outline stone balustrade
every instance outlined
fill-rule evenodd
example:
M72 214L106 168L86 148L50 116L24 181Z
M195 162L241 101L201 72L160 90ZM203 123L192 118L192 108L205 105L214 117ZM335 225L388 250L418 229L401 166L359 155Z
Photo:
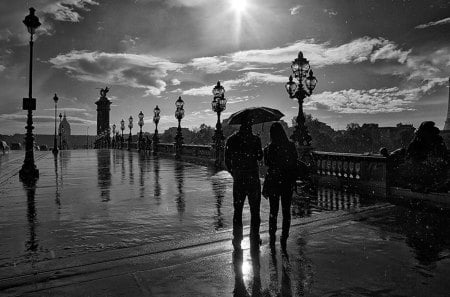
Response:
M319 185L323 185L335 187L349 187L358 189L358 192L372 194L378 196L386 196L387 186L387 166L385 157L378 155L369 155L342 153L320 152L313 152L314 165L314 176L315 182Z

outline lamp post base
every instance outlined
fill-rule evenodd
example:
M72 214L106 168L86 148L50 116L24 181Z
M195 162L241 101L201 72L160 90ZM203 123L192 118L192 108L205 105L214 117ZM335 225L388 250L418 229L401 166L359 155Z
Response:
M24 164L19 172L19 177L21 181L26 182L31 182L36 181L39 177L39 171L34 164Z
M58 154L58 149L54 148L52 151L53 154L56 155Z

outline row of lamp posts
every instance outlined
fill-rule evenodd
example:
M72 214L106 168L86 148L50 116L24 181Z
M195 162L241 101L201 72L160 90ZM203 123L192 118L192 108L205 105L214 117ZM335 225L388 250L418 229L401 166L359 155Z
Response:
M290 75L288 83L285 86L288 93L291 99L297 99L299 106L295 129L291 138L301 147L310 147L311 142L311 138L305 125L305 118L303 112L303 100L311 95L317 84L317 80L314 76L308 60L303 57L303 53L299 52L298 56L292 63L291 68L294 76ZM23 109L27 111L27 121L25 143L25 157L23 165L19 173L21 179L27 181L36 180L39 176L39 170L36 168L34 160L34 144L32 111L36 109L36 99L32 97L33 44L34 45L33 37L37 29L41 24L38 18L35 14L35 9L30 7L29 14L25 18L23 22L26 26L30 36L29 46L30 50L29 65L29 87L28 98L23 98ZM212 110L217 113L217 121L215 133L213 138L216 154L216 165L221 167L223 163L224 138L220 116L226 108L225 90L219 81L213 90ZM175 146L176 156L180 157L182 150L183 139L181 127L181 121L184 117L184 101L179 97L175 104L176 106L175 117L178 121L177 133L175 139ZM156 106L153 120L156 126L154 136L153 134L154 150L156 150L159 142L157 127L160 119L160 108ZM53 98L55 105L55 127L53 153L56 155L58 152L56 134L56 119L58 98L56 94ZM139 120L138 124L140 127L138 149L141 150L142 136L142 128L144 124L144 115L142 111L138 114ZM133 119L130 115L128 126L130 130L128 141L128 149L130 149L132 136L131 131L133 127ZM121 143L121 147L123 147L123 132L125 129L125 123L122 118L120 128L122 132ZM113 136L116 136L115 131L116 126L113 124ZM61 149L61 125L59 135ZM62 115L60 113L59 117L61 122Z

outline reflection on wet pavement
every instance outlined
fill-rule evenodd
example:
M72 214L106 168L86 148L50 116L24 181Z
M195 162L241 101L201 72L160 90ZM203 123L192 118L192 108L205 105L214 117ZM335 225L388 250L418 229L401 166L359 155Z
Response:
M0 267L28 263L33 264L43 259L61 258L93 252L202 236L232 229L232 177L225 171L216 171L198 165L125 151L92 150L88 151L62 151L58 159L49 154L38 162L41 176L36 185L23 185L14 177L1 185L0 209L2 213L0 217ZM262 247L261 254L250 254L246 249L242 255L233 255L232 264L235 296L361 296L388 295L408 290L408 284L414 280L420 290L441 280L444 272L449 272L450 252L450 216L445 212L396 206L379 216L372 216L359 223L333 227L333 232L310 234L292 234L287 255ZM381 202L349 191L340 191L320 188L315 195L307 196L301 193L294 199L292 209L293 218L324 217L329 213L351 212ZM266 199L262 199L261 212L262 223L267 224L269 207ZM244 226L249 224L249 209L246 203L244 210ZM336 271L343 271L349 275L336 276Z

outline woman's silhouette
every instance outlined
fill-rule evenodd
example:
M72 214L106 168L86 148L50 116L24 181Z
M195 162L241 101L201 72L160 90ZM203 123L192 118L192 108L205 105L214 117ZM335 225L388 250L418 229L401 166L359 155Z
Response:
M293 191L296 182L297 152L294 144L288 138L281 124L278 122L272 124L270 131L271 142L264 150L264 161L268 169L265 180L263 190L263 195L269 199L270 205L269 230L270 238L270 244L274 246L276 238L275 234L277 229L277 221L280 199L281 197L282 212L283 216L282 231L280 239L281 248L285 250L290 227L291 217L290 211Z

